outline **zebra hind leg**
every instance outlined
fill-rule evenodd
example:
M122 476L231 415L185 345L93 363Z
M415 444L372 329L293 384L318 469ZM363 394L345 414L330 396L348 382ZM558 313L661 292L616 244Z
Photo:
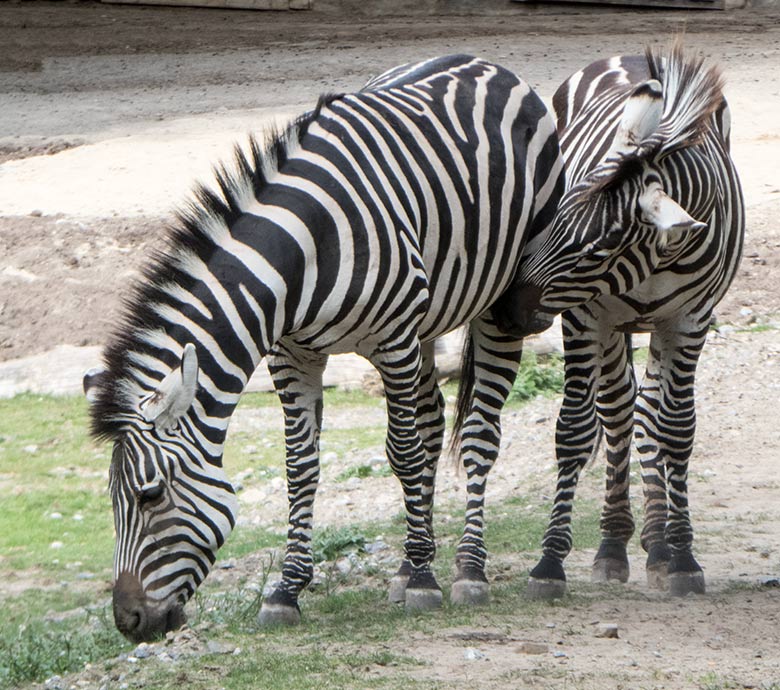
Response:
M451 591L451 602L458 605L481 605L489 602L489 586L485 571L487 552L484 542L484 497L488 474L498 455L500 443L500 413L513 385L522 353L522 341L500 331L492 321L481 318L471 323L464 365L464 379L459 397L458 414L463 420L460 436L460 453L467 480L467 501L464 532L457 549L456 558L456 574Z
M602 540L592 567L592 581L597 582L627 582L630 574L627 546L635 527L629 499L629 477L631 444L633 435L633 415L636 396L636 382L631 361L630 339L625 334L611 332L605 344L597 400L597 410L606 437L607 469L605 498L601 520Z
M668 512L663 541L655 541L656 551L648 549L648 569L652 565L651 558L662 552L663 546L669 548L668 577L669 592L674 596L705 592L705 581L702 569L692 554L693 532L689 511L687 486L688 464L693 446L695 427L694 374L705 339L709 318L705 318L700 332L686 334L680 329L665 328L651 344L651 356L647 370L657 371L658 385L642 391L637 406L636 424L637 446L643 457L642 468L660 465L665 473Z
M596 411L596 391L601 359L601 348L593 315L581 308L562 314L565 357L565 372L564 395L556 426L556 451L558 474L553 508L542 542L543 556L530 573L526 593L529 598L549 600L564 596L567 588L563 561L572 549L571 521L574 497L580 473L595 451L601 430Z
M407 535L405 542L405 560L391 585L390 595L397 599L403 590L406 611L419 611L441 607L442 593L430 567L436 552L432 529L432 476L421 436L417 425L418 395L423 364L422 348L416 335L411 335L408 343L395 343L372 356L371 360L381 375L384 386L388 417L386 447L387 455L391 468L402 485L406 513ZM408 576L405 587L403 581Z
M325 355L290 349L278 345L268 358L268 366L284 410L289 518L286 555L282 567L282 580L276 586L272 594L263 601L258 620L261 625L294 625L300 622L301 616L298 600L299 595L313 578L313 559L311 550L313 506L319 475L319 441L322 418L322 375L327 359Z
M444 399L438 385L435 367L435 341L430 341L422 344L421 349L422 357L420 382L416 408L416 424L425 451L426 463L422 478L422 494L423 504L430 520L432 518L435 480L438 462L441 454L445 430ZM390 581L388 598L391 603L405 603L407 585L412 572L411 563L405 558ZM435 540L432 519L429 525L431 535Z

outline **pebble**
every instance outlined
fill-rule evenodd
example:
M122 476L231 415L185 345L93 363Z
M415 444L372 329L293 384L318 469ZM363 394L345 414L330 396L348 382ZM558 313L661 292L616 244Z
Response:
M600 625L595 635L598 638L619 639L619 629L617 624L610 623L606 623Z
M228 643L225 643L214 640L209 640L206 645L208 653L215 654L233 654L237 648L235 646Z
M549 650L548 644L526 641L520 644L516 651L518 653L532 655L546 654Z
M464 659L467 661L474 661L481 660L487 658L486 654L474 648L469 647L464 650Z
M147 643L141 642L136 648L131 655L139 659L147 658L154 655L155 651L153 647Z
M364 549L367 554L374 554L386 550L390 548L388 544L378 537L374 542L368 543L364 546Z

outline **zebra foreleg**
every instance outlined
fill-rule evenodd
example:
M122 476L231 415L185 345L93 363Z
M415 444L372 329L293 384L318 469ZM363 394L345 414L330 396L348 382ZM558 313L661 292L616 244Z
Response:
M313 576L313 559L311 550L313 505L319 477L319 442L322 419L322 376L327 359L327 355L288 349L278 346L268 358L268 366L284 411L289 520L286 553L282 568L282 580L263 602L259 617L260 625L291 625L300 623L299 594L310 582Z
M469 605L486 604L489 600L489 587L485 571L487 552L484 541L484 498L488 474L498 456L501 435L500 414L514 382L522 353L522 341L499 331L492 322L482 319L472 322L469 333L471 352L463 366L472 366L473 385L468 413L463 424L461 435L461 456L467 479L467 501L464 532L456 551L456 575L451 592L451 600L454 604Z
M680 596L690 593L705 593L705 583L702 570L692 554L693 531L690 518L687 487L688 465L693 446L695 427L694 377L697 364L706 336L706 326L699 332L688 336L669 328L654 334L648 365L648 373L637 403L636 426L637 447L640 453L645 488L646 518L641 541L648 554L648 581L652 584L659 581L658 571L663 568L663 555L668 561L668 586L671 594Z
M439 459L441 454L445 429L444 400L437 381L434 356L435 342L431 341L422 344L421 349L422 354L420 383L416 409L416 424L425 451L426 463L422 478L423 504L428 515L431 537L435 539L432 521L435 478ZM408 560L404 559L396 573L391 580L388 595L389 601L393 603L403 603L406 599L406 590L412 569Z
M592 567L592 578L593 582L628 581L630 571L627 553L627 544L634 532L635 525L630 504L629 490L630 453L633 434L633 413L636 394L636 383L631 362L630 342L624 334L612 332L603 349L602 363L597 401L597 410L605 433L607 456L607 465L605 499L600 522L602 540Z
M419 341L414 335L410 342L387 347L370 359L383 379L388 417L386 448L389 463L403 490L406 513L407 535L405 542L405 556L408 566L403 565L396 577L402 578L409 572L405 590L405 606L407 610L424 610L440 607L442 600L442 592L431 570L431 566L435 553L431 514L433 477L427 461L425 448L417 425L418 393L422 368L422 355Z
M601 350L591 315L579 309L562 314L565 357L565 373L564 396L556 426L556 451L558 474L553 508L542 542L543 556L530 573L527 588L527 595L532 598L551 599L563 596L566 591L566 578L563 563L572 546L571 520L574 497L580 473L594 453L601 434L601 428L596 412L596 392L601 356Z

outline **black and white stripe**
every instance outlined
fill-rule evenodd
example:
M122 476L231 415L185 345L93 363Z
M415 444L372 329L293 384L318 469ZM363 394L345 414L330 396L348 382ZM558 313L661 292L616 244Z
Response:
M563 560L571 549L571 512L578 475L605 436L608 462L606 496L601 521L603 540L592 571L596 580L628 578L627 542L635 529L629 501L629 460L634 428L647 505L641 542L648 553L648 577L653 584L664 585L668 573L672 592L704 591L704 579L691 551L693 535L688 506L687 475L695 428L694 375L715 307L731 283L740 258L744 231L744 211L739 181L728 151L729 117L718 70L686 56L678 43L665 56L649 51L645 57L619 57L596 62L569 78L554 95L568 186L551 234L538 246L529 245L530 259L523 263L514 291L517 331L537 330L562 310L566 371L564 398L556 428L558 482L551 519L543 541L544 557L531 574L530 591L542 596L557 595L564 590ZM636 383L631 360L630 333L651 332L650 353L643 382Z
M315 110L295 122L262 151L253 140L248 152L238 152L234 170L220 169L217 193L203 188L171 234L168 249L156 258L135 288L106 357L107 371L100 381L93 410L93 431L116 444L111 473L117 535L115 617L122 632L135 639L146 638L181 622L181 606L202 581L235 520L236 500L220 464L229 419L252 372L265 356L284 407L290 513L287 553L279 586L264 606L263 621L298 619L297 597L312 575L311 539L313 502L318 479L323 370L328 354L353 351L368 357L382 375L388 408L387 455L403 489L407 520L406 561L399 574L401 592L439 593L429 567L434 554L431 512L435 472L444 433L443 400L435 379L432 340L458 326L469 323L470 378L462 422L463 457L469 481L468 528L458 553L462 579L485 580L480 518L485 478L498 450L498 414L514 379L522 341L497 331L490 309L512 280L525 242L548 231L563 188L563 168L553 119L527 84L501 67L467 56L452 56L398 68L375 79L358 93L323 97Z

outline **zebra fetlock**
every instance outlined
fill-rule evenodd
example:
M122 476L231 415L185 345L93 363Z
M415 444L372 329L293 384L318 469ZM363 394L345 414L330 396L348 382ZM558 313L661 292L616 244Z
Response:
M602 583L615 581L625 583L629 580L630 569L625 540L607 537L602 540L594 560L591 578L593 582Z
M531 571L529 575L526 591L526 596L532 599L551 600L563 597L567 590L566 577L563 565L562 559L556 556L545 554Z
M262 626L285 626L298 625L301 621L301 612L298 603L298 591L290 591L282 585L277 585L271 595L264 599L258 617L258 623Z
M426 566L417 568L412 567L405 591L405 610L411 612L433 610L441 607L443 598L442 592L430 568Z
M669 593L673 596L685 596L689 594L704 594L706 590L705 580L702 569L690 551L686 550L679 552L673 551L668 567L668 579Z
M648 587L662 591L667 590L669 586L668 579L669 565L671 558L671 551L664 541L646 546L644 546L647 556L645 567Z
M456 560L457 572L451 588L450 600L452 604L464 606L479 606L488 604L490 600L489 584L483 567L479 567L470 563L462 564Z

